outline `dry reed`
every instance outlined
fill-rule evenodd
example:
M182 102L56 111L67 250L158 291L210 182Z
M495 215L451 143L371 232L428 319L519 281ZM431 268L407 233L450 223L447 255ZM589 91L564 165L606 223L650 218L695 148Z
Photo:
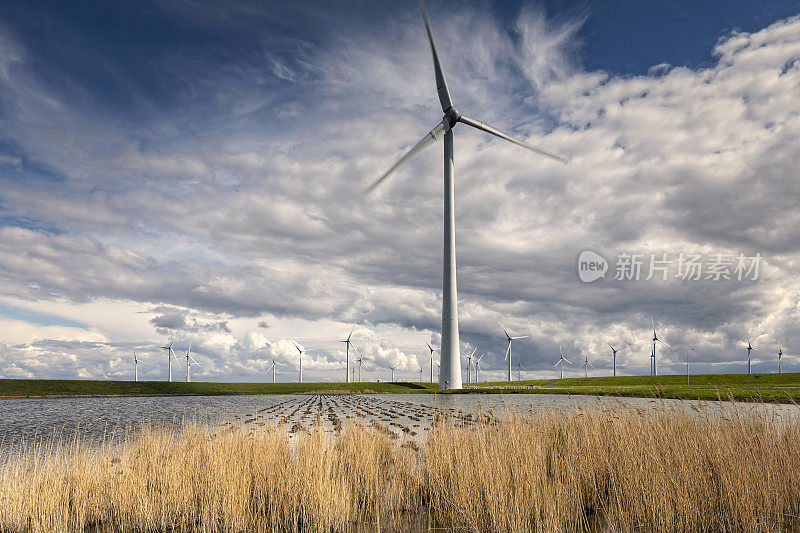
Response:
M405 445L367 426L347 425L334 435L324 433L317 424L290 445L285 428L268 428L254 432L239 428L221 430L190 423L171 430L145 427L114 444L90 445L75 440L32 444L4 454L0 469L0 531L82 531L91 526L108 531L349 531L357 523L369 523L386 530L425 508L446 528L476 531L789 531L797 528L800 488L795 478L800 468L800 426L794 423L776 425L763 415L738 413L731 417L697 416L663 410L644 412L622 410L520 415L511 413L472 424L442 421L415 445Z

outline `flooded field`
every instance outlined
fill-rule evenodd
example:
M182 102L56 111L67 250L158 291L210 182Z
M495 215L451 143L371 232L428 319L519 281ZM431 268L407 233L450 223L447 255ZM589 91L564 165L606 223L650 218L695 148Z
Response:
M688 400L668 400L532 394L489 395L351 394L311 395L115 397L16 399L0 400L0 442L7 445L34 438L69 437L78 431L90 441L108 438L147 422L155 426L176 424L187 418L213 426L237 425L253 429L276 426L284 427L291 436L319 420L325 432L334 432L339 425L355 422L381 425L391 435L414 437L420 436L436 417L448 417L461 424L469 424L481 417L493 417L511 411L525 414L582 409L616 409L624 407L647 411L664 408L707 416L729 416L736 412L760 412L768 420L778 424L800 419L800 407L793 405L715 402Z

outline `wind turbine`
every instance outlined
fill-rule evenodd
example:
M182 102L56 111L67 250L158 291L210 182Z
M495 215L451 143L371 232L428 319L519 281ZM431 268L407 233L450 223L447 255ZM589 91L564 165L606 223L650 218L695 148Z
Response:
M693 347L692 348L688 348L686 351L686 360L687 380L687 387L691 386L690 385L690 379L689 358L689 351L695 351Z
M349 370L349 352L351 340L351 337L356 326L356 324L354 321L351 331L345 340L340 341L346 343L346 382L350 383Z
M592 366L594 368L592 364L588 361L588 355L586 355L585 358L585 360L583 364L585 373L585 378L588 378L588 366Z
M781 371L781 362L782 358L784 355L782 352L782 347L779 346L778 359L778 372L780 375Z
M186 381L187 383L191 381L190 374L190 370L192 362L196 365L198 365L195 359L190 356L191 345L191 341L190 343L185 356L181 357L186 359L186 365L187 363L186 372Z
M400 365L396 365L392 367L392 366L389 367L391 371L391 382L394 383L394 370Z
M434 351L440 350L440 348L433 348L426 340L426 344L430 352L430 381L432 384L433 380L433 355Z
M613 356L613 376L616 377L616 354L619 351L609 344L609 346L612 350Z
M421 364L418 373L419 371L419 382L422 383L422 375L423 369Z
M565 362L571 365L572 363L564 357L563 350L562 346L560 344L560 358L556 364L554 365L559 367L560 369L560 379L563 379L563 368L564 362Z
M517 370L518 368L518 380L516 381L521 381L521 369L525 368L525 366L524 368L518 360Z
M174 341L169 343L169 345L160 347L168 351L168 365L169 369L168 376L168 381L171 382L173 381L172 376L172 371L171 362L174 357L177 360L172 349Z
M276 361L273 357L271 367L268 367L266 371L268 372L272 369L272 383L274 384L276 383L275 372L276 366L279 365L284 366L284 364L282 363L276 362Z
M453 128L459 123L473 127L511 142L519 146L566 164L566 159L516 139L480 121L463 116L454 108L433 38L432 32L423 0L419 0L420 6L433 58L437 92L444 116L440 123L408 151L363 192L368 194L381 184L398 167L420 151L444 137L444 227L443 270L442 336L441 340L442 370L439 381L439 388L462 389L457 304L456 254L455 245L454 188L454 141Z
M358 364L358 382L361 382L361 370L362 364L366 369L366 364L363 362L365 358L362 356L355 346L353 347L358 357L359 358L355 360Z
M748 339L747 354L747 361L748 375L752 374L751 373L751 351L756 350L756 349L752 347L750 342Z
M508 362L508 381L510 382L512 379L512 366L511 349L512 341L515 340L529 337L528 335L511 337L502 325L500 326L507 338L507 348L505 357Z
M664 342L657 337L654 321L653 317L651 315L651 322L653 326L653 337L652 341L653 343L652 360L651 375L657 376L656 351L656 343L659 342L663 344L668 347L672 347L670 345Z
M136 352L134 350L133 355L134 362L135 368L135 382L138 382L138 365L141 363L147 363L144 361L140 361L137 356Z
M466 358L468 362L468 375L467 384L471 383L471 373L472 359L477 349L477 347L476 346L473 350Z
M310 352L314 350L307 350L304 348L301 349L293 340L292 342L298 351L299 353L298 357L299 359L299 383L303 383L302 364L302 354Z
M481 359L487 354L483 354L475 360L476 379L476 383L478 383L480 379L480 374L479 376L480 367L479 367Z

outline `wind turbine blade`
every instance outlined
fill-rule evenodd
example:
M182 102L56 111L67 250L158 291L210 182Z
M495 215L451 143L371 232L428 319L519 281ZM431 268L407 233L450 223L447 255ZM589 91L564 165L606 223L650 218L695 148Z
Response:
M361 357L361 355L359 351L358 350L355 345L352 345L352 347L358 356Z
M397 161L382 175L374 182L363 191L363 195L367 195L374 191L384 180L388 178L390 174L402 164L414 155L435 142L444 135L449 128L448 119L445 119L427 134L412 148L407 152Z
M515 138L489 125L482 122L462 115L459 119L460 122L491 134L534 152L565 164L569 161L565 158L547 151L543 149L529 144Z
M666 346L671 348L671 345L670 345L663 341L659 339L658 338L658 342L665 345Z
M304 351L302 350L301 350L299 346L293 341L292 342L292 343L301 354Z
M562 359L563 357L563 350L562 345L558 346L560 347L560 352Z
M571 365L574 364L570 361L565 359L563 360L565 361L569 364Z
M442 111L445 112L452 107L452 102L434 42L431 28L428 17L427 11L423 0L419 0L420 7L431 48L434 64L437 89Z
M511 337L512 340L527 338L531 337L527 335L523 336L519 336Z
M593 367L593 364L587 361L587 364L591 367Z
M470 359L473 355L474 357L475 352L477 351L477 347L475 347L470 355Z
M509 341L505 355L504 360L507 360L509 356L511 343Z
M557 366L556 367L560 365L558 364L562 364L563 359L561 359L553 366Z
M350 340L356 326L356 322L354 322L353 327L352 325L351 331L348 336L347 339L348 342Z
M653 317L651 315L651 322L653 327L654 337L657 337L656 330Z

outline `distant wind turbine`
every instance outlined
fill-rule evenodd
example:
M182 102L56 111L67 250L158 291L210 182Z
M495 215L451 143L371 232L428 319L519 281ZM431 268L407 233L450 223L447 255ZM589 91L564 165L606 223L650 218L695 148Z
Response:
M190 370L192 363L198 366L198 363L192 358L190 354L191 346L191 342L190 342L185 356L181 357L186 359L186 381L187 383L191 381Z
M518 380L516 381L521 381L521 369L524 369L525 367L524 368L518 360L517 368L518 370Z
M782 353L782 347L779 346L778 359L778 371L779 375L781 372L782 374L781 367L782 358L785 354Z
M694 348L688 348L686 351L686 360L687 380L687 387L690 386L690 378L689 357L689 351L695 351Z
M396 366L391 366L389 367L391 371L391 383L394 383L394 370L400 366L398 365L394 365Z
M657 337L657 335L654 320L651 315L651 321L653 328L653 340L652 338L653 345L652 356L651 375L657 376L656 347L656 343L659 342L670 348L672 347Z
M505 358L508 363L508 382L512 381L512 358L511 349L513 340L521 339L530 337L528 335L522 336L511 336L504 327L500 325L507 339L507 348Z
M585 378L588 378L588 366L590 366L594 368L592 364L588 361L588 355L586 355L585 358L585 360L583 364L585 373Z
M422 383L422 376L423 368L421 364L420 367L418 371L419 373L419 382Z
M273 357L272 362L272 364L268 367L266 371L268 372L272 369L272 383L275 384L276 382L276 377L275 372L277 364L278 365L285 366L283 365L285 364L277 362Z
M169 343L169 345L160 347L168 351L168 369L169 367L168 376L168 381L171 382L173 381L172 376L172 368L171 363L174 357L177 361L177 357L175 357L172 347L175 341Z
M430 352L430 381L432 384L433 380L433 355L434 351L437 351L441 349L437 348L433 348L426 340L426 344Z
M468 362L468 373L467 378L468 376L467 383L471 383L471 373L472 359L477 349L477 347L476 346L473 350L466 358Z
M566 159L516 139L480 121L465 117L454 108L437 51L435 47L431 28L423 1L419 1L433 59L437 91L444 117L438 125L425 136L364 191L367 195L378 186L398 167L420 151L444 137L444 220L443 289L441 352L443 366L439 381L439 388L462 388L457 300L454 197L454 142L453 129L459 122L493 135L544 156L566 163Z
M558 361L555 365L555 366L559 367L560 371L560 379L563 379L563 370L564 362L565 362L571 365L572 363L564 357L563 350L562 346L560 344L560 357Z
M613 376L616 377L616 354L619 351L609 344L610 349L611 348L613 355Z
M752 347L750 342L748 339L747 354L747 361L748 375L752 374L751 373L751 351L756 350L756 349Z
M302 354L310 352L314 350L308 350L299 346L293 340L292 342L298 351L299 352L298 356L299 362L299 383L303 383L302 362Z
M146 363L145 361L139 360L137 355L135 351L134 350L133 355L135 370L135 382L138 382L138 365L141 363Z
M480 356L480 357L476 358L475 362L476 378L476 383L480 383L480 362L482 359L486 354L485 353Z
M362 356L355 346L353 346L354 350L355 350L358 357L356 361L358 364L358 382L361 382L361 370L362 364L366 369L366 364L364 363L364 359L369 359Z
M341 341L342 342L346 343L346 382L350 383L349 370L349 352L352 334L356 326L355 321L351 329L351 330L346 339Z

